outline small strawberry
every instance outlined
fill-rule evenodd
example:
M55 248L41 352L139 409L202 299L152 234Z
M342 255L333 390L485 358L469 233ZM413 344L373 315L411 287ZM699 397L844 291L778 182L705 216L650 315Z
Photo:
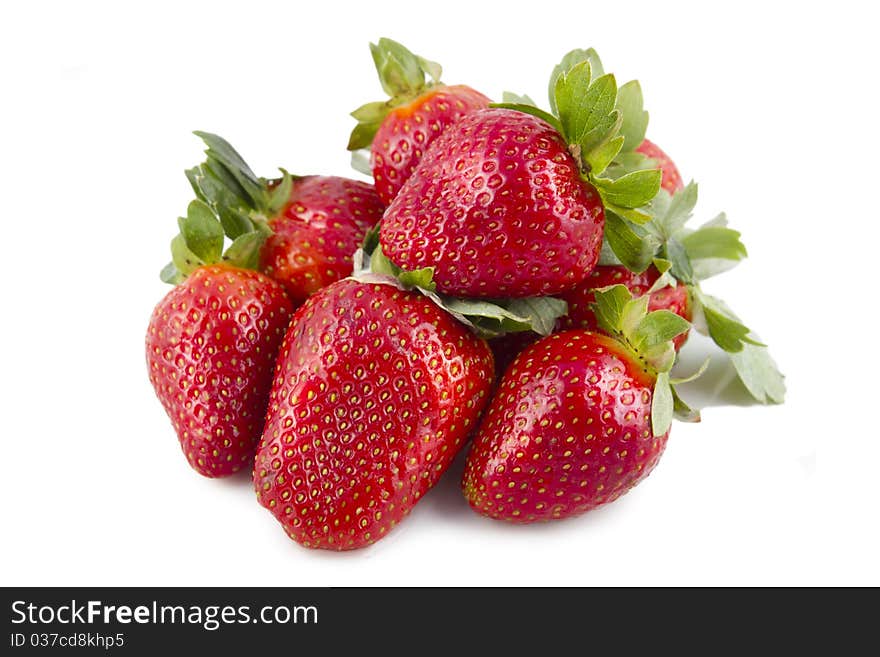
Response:
M485 342L426 297L385 283L370 284L347 278L320 290L297 310L281 348L264 431L256 457L254 481L259 501L275 515L291 538L306 547L345 550L366 546L385 536L438 480L476 425L492 384L492 355Z
M163 280L177 284L154 309L146 335L146 356L150 380L174 427L187 460L195 470L206 477L222 477L250 467L264 421L275 358L292 313L292 306L282 287L271 278L245 267L256 265L254 255L264 235L255 232L243 234L220 259L224 238L222 226L206 204L193 200L186 217L180 219L181 234L171 243L174 262L163 270Z
M638 297L647 294L649 298L648 311L668 310L690 322L692 318L688 290L685 285L676 285L673 279L670 284L653 289L662 275L653 265L639 275L622 266L598 265L582 284L559 295L568 305L568 312L557 321L561 329L578 328L600 331L593 309L593 305L595 301L594 290L618 284L624 285L634 297ZM677 350L682 346L688 335L687 330L672 339Z
M377 44L369 44L381 85L391 99L364 104L351 114L359 122L351 133L348 149L353 151L370 147L370 172L373 176L379 196L386 205L391 202L420 160L428 146L449 126L471 111L488 106L491 101L484 95L467 86L461 85L448 86L440 83L441 66L413 54L401 44L383 37ZM426 74L432 79L426 83Z
M687 322L669 311L647 312L647 296L633 300L623 285L596 291L596 314L607 335L578 329L553 334L526 348L509 367L482 421L467 458L463 481L464 494L475 511L493 518L522 523L570 517L615 500L645 478L656 465L665 448L674 405L686 410L670 386L669 370L675 355L670 339L687 328Z
M352 269L351 255L361 243L366 232L380 220L385 208L374 187L367 183L337 176L293 176L283 171L283 178L271 180L257 177L230 144L218 136L197 131L208 146L207 162L187 172L196 194L219 212L230 239L252 228L255 220L267 223L270 233L261 250L259 269L283 284L291 300L297 305L323 286L350 275Z
M651 160L662 171L662 178L661 187L671 194L674 194L684 188L681 176L676 166L669 156L655 144L647 139L644 139L641 144L637 147L636 151L642 154Z
M437 289L446 294L476 297L518 297L553 294L580 284L598 262L606 208L628 218L648 220L638 208L654 197L660 186L660 170L631 170L614 179L601 176L625 147L631 150L638 144L628 137L630 121L623 121L626 112L641 112L640 100L618 108L618 89L614 77L594 70L588 57L574 62L564 60L554 73L551 96L553 115L530 105L513 103L472 112L445 130L430 147L388 208L382 220L381 243L385 255L404 271L434 266ZM623 86L620 100L632 96L631 87Z

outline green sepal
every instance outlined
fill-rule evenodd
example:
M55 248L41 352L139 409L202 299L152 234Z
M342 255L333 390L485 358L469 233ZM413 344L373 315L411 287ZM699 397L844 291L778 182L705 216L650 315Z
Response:
M674 419L684 422L700 422L701 418L699 409L693 409L680 398L675 387L675 381L671 380L672 385L673 407L673 415Z
M551 110L554 114L558 113L555 95L557 79L563 74L571 70L574 66L583 62L588 62L592 72L595 76L600 76L604 74L603 66L599 57L594 49L590 48L588 49L575 49L565 54L559 64L555 66L551 74L548 87L548 93Z
M646 205L656 196L660 188L662 173L657 168L630 172L616 179L602 178L595 178L593 181L605 204L626 209L636 209Z
M652 432L654 436L660 436L666 433L670 428L674 414L674 401L672 387L669 378L668 372L660 372L657 376L652 397L651 414Z
M558 318L567 313L566 301L550 297L538 297L507 299L470 299L454 297L436 292L436 285L433 280L434 268L429 267L413 271L403 271L383 254L379 242L379 224L366 234L361 248L356 251L353 257L354 271L352 277L363 282L392 285L400 289L417 291L473 330L478 335L485 338L495 337L513 332L532 331L542 335L547 335L552 332Z
M226 235L232 239L253 229L253 225L249 216L250 210L236 191L240 188L234 179L226 179L223 174L216 173L206 162L186 171L186 175L198 199L208 204L217 212Z
M223 251L224 235L223 227L207 204L199 200L194 200L188 205L186 217L177 218L181 237L188 251L199 259L201 263L213 263L219 260Z
M183 281L185 277L177 268L173 262L169 262L160 272L160 280L165 283L173 285L176 285Z
M372 177L372 169L370 163L370 150L367 148L361 148L356 150L352 150L351 155L350 162L352 169L364 175Z
M171 240L171 252L173 265L183 278L189 275L198 267L206 263L188 248L183 234L178 234Z
M228 141L217 135L202 131L194 131L194 134L200 137L208 147L205 152L207 156L207 165L210 169L238 199L243 207L254 209L263 212L267 210L267 194L265 182L256 176L241 156L231 145Z
M283 168L281 169L282 177L273 188L267 188L267 204L268 218L276 216L289 204L293 187L293 181L296 178Z
M696 324L697 328L708 335L720 348L728 353L737 375L753 398L760 403L783 403L786 389L783 375L769 353L767 346L758 340L754 333L742 323L729 307L720 300L702 292L698 286L690 286L689 292L694 303L695 322L698 317L702 318L702 324Z
M533 105L517 103L512 103L505 102L501 103L491 103L488 107L497 108L511 109L534 116L543 120L552 126L555 130L561 134L563 129L559 119L555 116Z
M671 263L671 274L679 281L686 284L694 284L695 280L692 267L687 252L682 244L676 238L668 238L662 247L660 252L662 257Z
M235 239L223 255L224 262L245 269L258 270L260 265L260 256L262 247L271 232L262 223L260 228L251 232L242 235Z
M509 91L504 91L502 94L502 103L509 105L517 105L536 106L535 101L525 94L520 95Z
M650 375L656 379L652 403L652 430L655 436L663 435L668 429L674 414L675 394L669 373L675 360L675 350L672 339L691 328L689 322L667 310L648 312L648 296L644 295L634 299L626 286L617 284L595 290L592 308L599 325L605 332L614 337L642 364Z
M741 351L746 344L762 347L767 346L750 337L751 330L740 322L739 320L721 300L706 294L696 287L690 287L692 298L696 299L699 304L710 337L721 349L729 353L735 353Z
M400 43L387 38L380 38L377 44L370 43L371 55L383 90L389 96L389 100L369 102L355 109L351 114L358 122L350 135L347 147L351 151L368 148L382 123L391 110L414 99L431 87L439 84L443 68L438 64L413 53Z
M648 112L644 110L642 91L638 81L634 80L626 83L618 88L617 103L617 108L620 112L622 117L621 134L624 139L622 150L626 152L633 152L644 140L649 120Z
M620 152L602 173L603 177L612 179L616 179L634 171L637 171L657 168L656 161L637 151L624 151Z

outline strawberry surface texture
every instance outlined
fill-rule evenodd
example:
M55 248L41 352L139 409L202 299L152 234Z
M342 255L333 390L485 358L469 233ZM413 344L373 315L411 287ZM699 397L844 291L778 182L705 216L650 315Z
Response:
M345 278L314 295L296 312L280 351L263 437L256 457L254 481L259 501L276 516L292 539L307 547L341 550L365 546L385 536L438 480L472 431L487 401L493 373L492 355L486 343L423 296L387 285L367 284Z

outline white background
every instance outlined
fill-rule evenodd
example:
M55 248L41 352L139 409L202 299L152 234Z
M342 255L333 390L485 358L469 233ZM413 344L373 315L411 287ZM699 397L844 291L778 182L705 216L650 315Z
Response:
M876 471L880 449L877 413L876 255L878 240L876 21L862 3L518 3L446 2L440 3L52 3L4 3L0 13L0 179L2 183L2 440L0 585L735 585L880 584ZM650 134L700 186L699 220L725 209L749 248L750 260L708 285L760 332L787 376L788 398L780 407L709 406L700 425L675 425L665 456L649 479L616 503L575 520L527 527L510 527L472 514L457 489L460 462L391 536L369 549L345 554L307 551L289 540L273 517L257 504L249 480L207 481L190 470L147 378L142 343L151 309L168 289L158 279L178 217L192 195L182 171L202 158L194 128L226 135L263 176L283 166L293 172L351 175L345 146L354 106L382 97L366 44L387 35L444 64L444 81L470 84L495 98L506 88L544 100L548 71L567 49L594 46L620 81L640 78L651 117Z

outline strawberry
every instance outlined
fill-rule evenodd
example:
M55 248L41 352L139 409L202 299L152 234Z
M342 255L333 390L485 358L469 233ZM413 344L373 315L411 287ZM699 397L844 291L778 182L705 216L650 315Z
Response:
M259 269L283 284L292 302L297 305L320 288L350 274L352 270L351 254L358 248L366 232L381 219L384 208L372 184L341 177L312 175L294 176L282 170L283 178L271 180L257 177L243 159L228 142L210 133L196 132L208 146L206 162L187 172L197 196L219 212L230 239L252 228L255 222L265 222L270 232L261 250Z
M230 247L222 261L223 229L209 207L200 201L192 201L186 217L180 220L181 233L172 243L174 262L163 270L163 279L177 284L154 308L146 336L146 356L150 380L174 427L187 461L197 472L208 477L222 477L250 467L264 421L275 358L292 313L292 306L282 287L273 279L244 267L253 265L253 250L264 236L248 232Z
M577 329L553 334L526 348L509 367L481 423L467 458L462 484L465 496L476 511L490 517L520 523L571 517L615 500L645 478L658 463L666 444L674 404L685 409L671 387L668 372L675 354L669 338L686 329L688 323L670 311L647 312L647 297L634 300L622 284L596 291L596 315L608 335Z
M353 151L370 147L370 172L374 178L378 195L386 205L390 203L410 176L429 145L449 126L473 110L486 107L491 102L486 96L465 85L446 86L440 82L441 66L413 54L401 44L383 37L377 44L369 44L380 81L390 100L366 103L351 114L358 122L350 137L348 148ZM426 83L426 74L432 79Z
M601 176L629 141L622 110L617 108L618 89L613 75L593 75L592 63L586 57L572 65L565 61L553 74L551 101L554 115L522 102L473 111L445 130L428 149L418 166L389 206L382 220L381 247L387 257L404 271L434 266L437 289L444 294L477 297L523 297L558 293L582 283L599 258L606 209L628 218L648 219L638 208L648 202L659 190L660 170L634 170L609 178ZM621 98L632 96L627 86Z
M273 513L293 540L307 547L344 550L366 546L385 536L441 477L478 421L492 383L492 355L485 342L423 295L388 285L343 279L317 292L297 310L281 347L265 426L255 462L254 483L260 503Z
M681 176L676 166L669 156L655 144L647 139L644 139L641 144L635 150L650 159L662 171L662 178L661 187L671 194L676 193L684 188Z
M688 291L685 285L667 285L652 289L662 275L653 265L639 275L622 266L599 265L591 273L587 280L580 285L559 295L568 305L567 314L559 319L558 323L561 329L580 328L596 331L600 330L592 306L595 300L593 290L621 283L636 297L648 294L649 298L648 311L666 309L680 316L689 322L692 320ZM687 331L675 336L673 343L678 350L687 338Z

